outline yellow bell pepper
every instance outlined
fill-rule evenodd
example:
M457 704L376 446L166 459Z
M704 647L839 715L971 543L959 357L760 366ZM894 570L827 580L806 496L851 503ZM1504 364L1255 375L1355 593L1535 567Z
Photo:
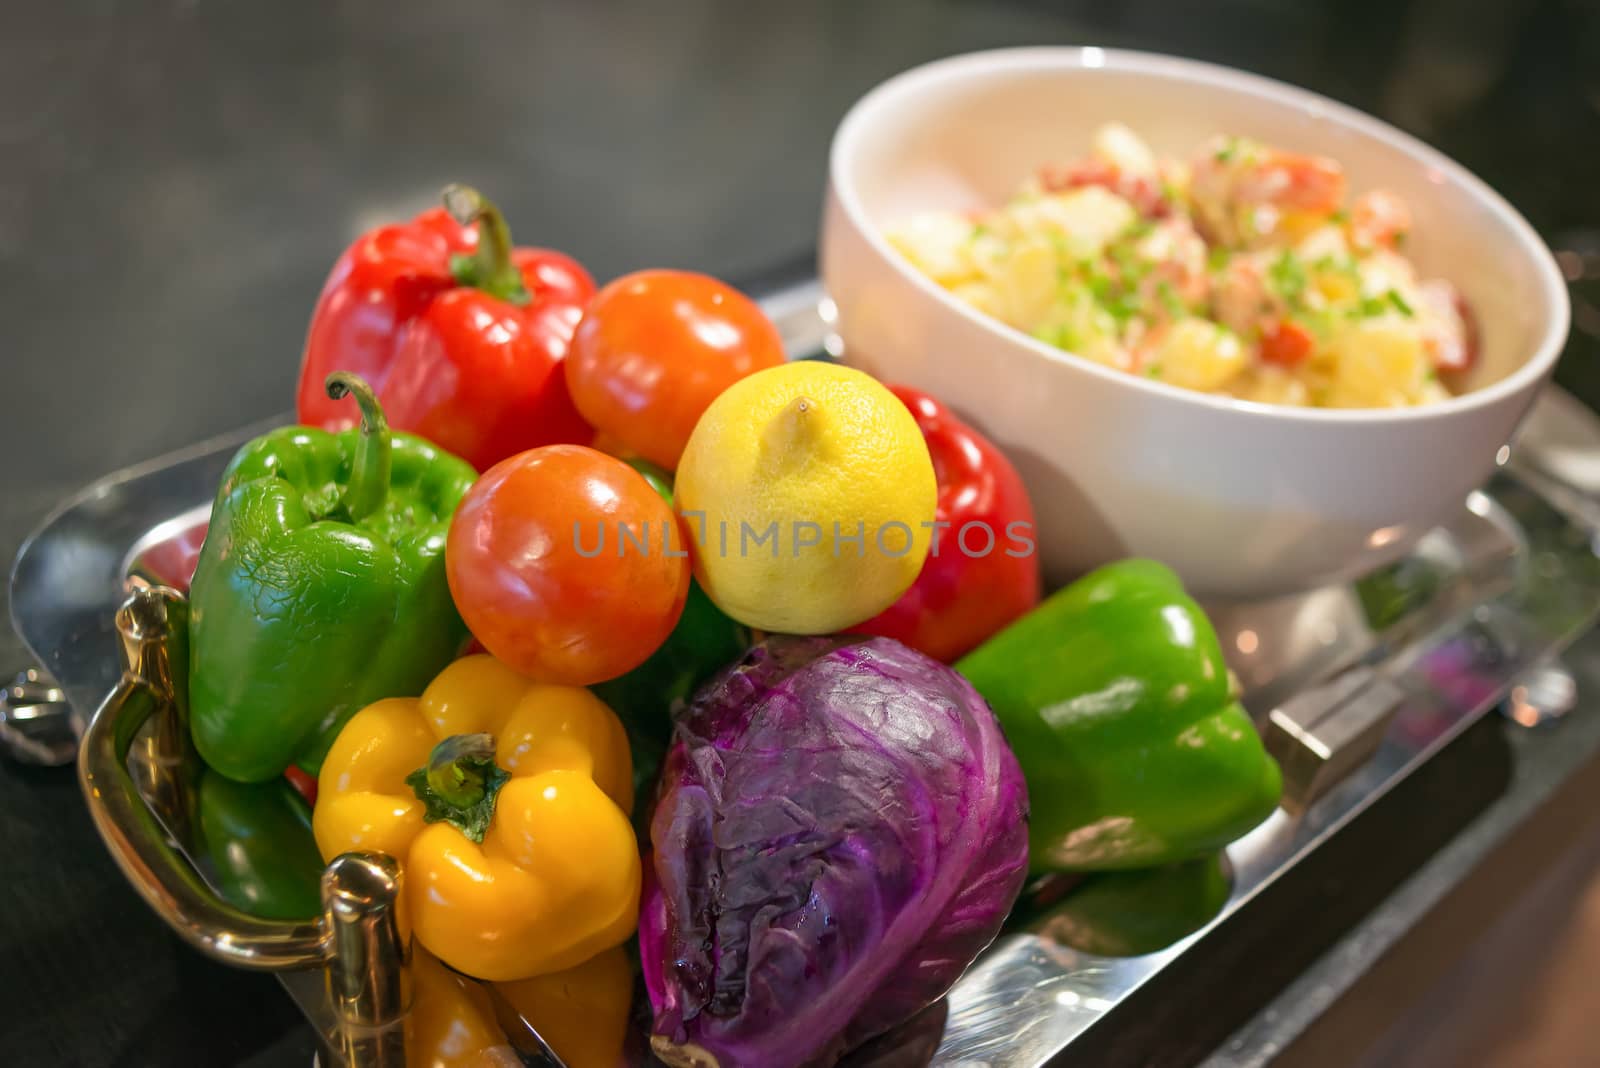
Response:
M614 947L571 969L495 986L507 1005L526 1022L569 1068L615 1068L621 1063L634 981L633 970L623 948ZM514 1050L519 1046L531 1054L539 1051L522 1030L508 1038L485 985L446 968L419 946L412 952L413 1002L408 1021L408 1068L521 1068L523 1061Z
M616 1068L622 1061L634 985L634 970L624 949L616 946L571 969L513 982L494 984L504 998L570 1068Z
M416 938L440 960L469 975L493 981L514 980L570 968L629 938L636 926L642 864L628 818L632 800L631 763L624 727L610 709L586 689L533 683L487 655L458 659L437 676L420 698L383 699L359 711L340 732L322 767L312 829L325 860L354 849L386 852L401 862L408 915Z
M412 1008L407 1020L407 1068L520 1068L522 1063L498 1022L488 993L481 984L449 970L424 949L414 946L412 962Z

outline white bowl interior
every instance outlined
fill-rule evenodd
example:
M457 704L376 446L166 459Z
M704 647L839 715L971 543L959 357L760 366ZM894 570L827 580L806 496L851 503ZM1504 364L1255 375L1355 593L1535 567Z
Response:
M999 204L1043 163L1070 159L1087 152L1093 131L1106 120L1122 120L1162 154L1187 157L1215 133L1247 136L1289 149L1331 156L1345 165L1352 194L1375 188L1390 189L1405 198L1416 220L1405 249L1424 277L1447 277L1465 294L1482 326L1483 358L1468 384L1475 389L1504 378L1545 345L1558 308L1552 306L1549 255L1521 218L1481 181L1427 146L1358 112L1274 82L1198 63L1090 49L1038 49L975 55L920 68L887 83L860 105L841 132L834 163L847 163L842 179L872 225L880 232L921 211L981 209Z

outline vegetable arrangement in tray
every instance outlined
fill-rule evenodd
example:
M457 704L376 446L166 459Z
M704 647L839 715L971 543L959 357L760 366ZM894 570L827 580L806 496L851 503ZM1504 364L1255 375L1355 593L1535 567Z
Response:
M354 849L398 859L417 956L412 1047L418 1063L472 1063L503 1043L486 982L574 1066L617 1062L636 970L621 947L635 943L652 1014L650 1047L665 1063L726 1068L827 1064L937 1002L999 931L1029 875L1206 864L1277 805L1279 774L1237 701L1212 627L1169 570L1149 560L1114 563L1041 601L1036 544L1033 508L1009 459L937 399L826 362L786 362L777 330L745 295L701 274L643 270L598 289L577 263L555 252L514 247L500 212L473 191L453 186L442 209L363 235L337 263L310 324L296 426L244 446L223 475L191 584L191 730L207 765L200 822L220 890L242 908L275 917L315 909L318 863Z

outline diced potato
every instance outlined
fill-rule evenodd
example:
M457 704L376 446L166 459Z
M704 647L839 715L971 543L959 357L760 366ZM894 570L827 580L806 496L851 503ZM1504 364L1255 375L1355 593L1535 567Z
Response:
M1127 200L1099 186L1087 186L1058 194L1050 194L1012 205L1003 212L1012 236L1031 234L1053 235L1063 243L1072 257L1089 258L1098 255L1106 245L1133 224L1138 218L1137 212Z
M1310 272L1310 283L1309 292L1314 293L1320 298L1323 305L1329 307L1339 307L1349 305L1359 300L1360 290L1357 278L1347 271L1336 268L1318 270L1313 268Z
M1428 369L1428 362L1420 334L1410 322L1396 313L1351 322L1331 339L1330 346L1335 358L1331 365L1332 376L1324 403L1331 407L1393 407L1414 404L1420 397Z
M890 243L911 261L917 269L941 284L948 286L971 278L973 272L967 249L974 227L970 221L956 213L926 213L915 217L887 235Z
M1219 388L1239 374L1247 366L1248 356L1239 336L1207 320L1191 317L1177 321L1159 342L1150 360L1152 373L1158 373L1161 380L1177 386L1207 391Z
M992 233L985 228L974 235L964 250L967 269L975 276L992 276L1011 253L1013 242Z
M1157 161L1154 154L1145 142L1129 127L1119 122L1109 122L1099 127L1092 138L1091 151L1094 156L1117 167L1123 175L1139 177L1154 177L1157 172Z
M1361 296L1366 297L1383 297L1389 290L1394 290L1409 298L1416 298L1416 281L1414 268L1408 260L1389 251L1379 250L1371 255L1358 260Z
M1015 242L1010 256L997 265L992 280L999 317L1020 329L1032 331L1047 316L1056 298L1057 286L1057 256L1053 245L1042 236Z
M1332 225L1322 225L1305 235L1295 247L1295 252L1300 259L1307 263L1312 263L1325 258L1341 260L1349 255L1349 249L1344 233L1340 227Z

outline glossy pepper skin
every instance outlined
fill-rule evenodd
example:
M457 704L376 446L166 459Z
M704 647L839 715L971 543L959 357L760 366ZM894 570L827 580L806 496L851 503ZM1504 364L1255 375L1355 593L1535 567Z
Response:
M367 387L353 377L335 375L333 389L352 389L363 397L363 427L336 434L293 426L270 432L243 446L224 472L191 587L191 733L200 755L215 771L241 782L260 782L278 777L294 762L313 772L338 728L354 711L381 697L420 693L430 678L456 655L467 635L451 600L445 573L444 547L450 516L476 476L468 465L418 438L388 431Z
M495 981L516 980L571 967L625 940L636 928L642 865L628 816L633 798L627 735L613 712L585 688L532 683L488 655L455 660L418 697L382 700L358 712L340 733L322 767L312 827L324 859L356 849L386 852L402 862L410 918L416 938L442 961L470 976Z
M692 578L683 612L669 637L643 664L629 673L592 687L593 691L614 710L625 725L633 749L635 794L649 797L672 734L671 710L674 702L688 699L699 687L745 652L750 643L749 632L740 624L725 615ZM648 814L640 811L638 827L648 834Z
M524 980L496 985L500 995L569 1068L617 1068L621 1063L633 987L633 969L623 948L615 946L572 968ZM419 1068L519 1068L523 1063L514 1050L520 1046L531 1054L541 1052L521 1028L511 1035L503 1029L486 986L447 968L423 947L412 948L412 1009L407 1021L408 1063Z
M349 402L329 399L321 389L324 378L333 371L353 371L374 385L394 427L418 434L483 470L512 454L550 443L587 444L594 435L573 404L561 366L585 303L595 290L592 278L574 259L548 249L513 248L508 227L497 209L472 190L456 185L445 191L449 210L435 208L406 223L385 225L363 235L339 258L325 285L308 330L297 402L300 422L336 431L355 425L358 411Z
M1169 568L1149 560L1127 560L1101 568L1060 591L955 665L992 705L1022 768L1031 797L1030 866L1034 871L1128 869L1172 863L1217 851L1258 824L1274 810L1281 792L1281 774L1234 695L1215 630Z
M625 950L620 946L605 950L573 968L497 985L499 992L569 1068L615 1068L622 1063L634 987L634 968Z
M1041 578L1035 548L1034 510L1021 478L1002 452L935 398L905 386L888 387L911 412L928 445L938 484L934 546L914 584L891 606L854 630L890 637L942 662L953 662L1039 603Z
M320 881L324 868L311 831L311 809L289 781L282 779L260 783L238 783L205 768L200 774L195 795L198 837L210 862L210 873L222 898L251 915L269 919L310 919L321 915Z

